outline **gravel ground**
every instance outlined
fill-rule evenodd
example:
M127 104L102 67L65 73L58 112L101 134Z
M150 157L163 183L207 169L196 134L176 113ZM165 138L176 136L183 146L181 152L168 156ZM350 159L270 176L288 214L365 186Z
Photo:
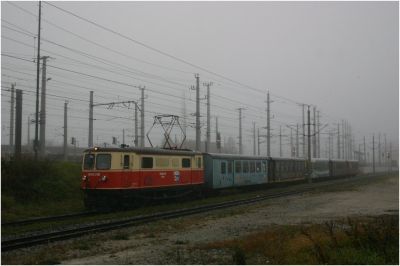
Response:
M275 199L249 206L244 206L176 219L154 223L124 230L103 234L104 241L96 244L96 248L82 251L76 249L69 251L67 255L70 259L61 261L62 264L211 264L214 258L230 255L218 250L207 251L195 248L196 246L226 239L240 238L250 233L264 230L269 226L276 224L280 225L318 223L325 221L347 217L378 215L386 213L398 212L399 204L399 176L392 176L354 186L343 191L335 189Z

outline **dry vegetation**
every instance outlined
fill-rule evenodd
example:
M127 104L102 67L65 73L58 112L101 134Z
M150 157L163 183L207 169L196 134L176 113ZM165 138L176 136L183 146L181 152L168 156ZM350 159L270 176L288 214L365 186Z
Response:
M243 238L232 240L228 240L211 243L197 247L192 251L199 249L211 251L216 250L224 250L224 254L228 254L232 256L222 256L220 261L211 261L207 263L218 264L399 264L398 252L399 248L398 244L399 238L398 215L384 215L379 217L348 218L344 220L326 222L322 224L287 226L271 226L265 231L249 235Z

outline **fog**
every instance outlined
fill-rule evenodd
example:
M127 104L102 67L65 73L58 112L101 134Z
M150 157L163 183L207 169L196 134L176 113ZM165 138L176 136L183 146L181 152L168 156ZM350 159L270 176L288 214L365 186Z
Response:
M155 114L172 114L180 116L181 125L187 124L187 140L195 140L195 91L188 88L195 85L195 74L199 73L201 92L201 137L205 140L207 118L204 82L211 82L211 141L215 142L215 120L217 116L223 143L234 142L237 148L239 129L238 108L243 108L243 139L244 153L253 154L253 122L265 136L267 120L266 110L267 90L271 98L271 154L279 156L279 130L282 129L283 156L289 156L290 130L288 125L302 125L302 104L315 106L320 113L321 135L321 157L325 157L328 149L328 131L336 135L337 124L345 120L352 126L353 148L357 151L365 136L368 150L372 147L372 135L378 141L379 133L382 147L385 135L393 150L398 153L399 116L399 2L49 2L42 2L41 56L50 56L46 75L52 79L47 82L47 114L46 145L63 145L64 102L68 100L68 138L75 137L82 148L88 146L89 91L94 91L94 103L102 103L140 100L139 86L145 86L145 133L150 128ZM23 143L27 144L28 118L34 119L36 86L35 39L37 32L38 2L2 2L1 79L2 84L1 103L2 144L9 144L10 120L10 84L16 82L16 89L23 89ZM111 108L97 106L94 110L94 145L111 144L113 135L121 144L123 128L126 133L126 143L133 146L133 106L116 105ZM153 131L152 142L158 144L162 141L162 133ZM266 155L265 142L260 145L261 154ZM30 139L34 139L34 125L30 126ZM94 22L115 32L108 31L87 21ZM335 138L332 149L337 148Z

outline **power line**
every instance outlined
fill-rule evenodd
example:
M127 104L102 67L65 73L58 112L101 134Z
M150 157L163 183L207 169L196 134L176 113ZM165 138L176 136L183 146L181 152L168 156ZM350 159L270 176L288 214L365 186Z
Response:
M49 41L51 43L59 46L77 53L87 56L92 59L95 58L99 58L99 57L94 56L68 47ZM86 65L98 68L105 70L110 71L109 69L103 68L89 64L85 63L81 61L60 55L61 56L77 62L79 62ZM214 97L214 95L218 97L223 98L229 101L238 103L243 104L243 102L241 102L229 99L229 98L216 94L212 94ZM6 37L6 39L11 39L9 40L15 41L22 44L29 46L29 45L26 44ZM254 106L249 106L250 108L254 110L259 111L259 110L253 107ZM171 83L173 83L184 86L186 86L186 85L173 82ZM111 72L124 76L122 74L111 71ZM49 51L49 52L54 54L59 55L59 54ZM107 61L109 60L102 59L100 58L100 60L103 61L103 60ZM148 82L151 83L153 82L146 81L144 82ZM159 85L160 84L154 83L153 84ZM167 80L165 80L168 82L171 82ZM46 39L43 40L47 41ZM42 49L42 50L46 51L43 49Z
M188 74L192 74L192 72L190 72L173 68L168 67L150 62L146 61L142 59L136 58L128 55L122 54L119 52L108 47L101 45L90 40L84 37L72 32L45 19L41 19L50 25L75 36L79 38L97 46L121 55L125 57L128 57L134 60L147 64L157 67L169 70ZM6 2L28 14L36 18L37 18L37 15L11 2Z
M260 93L265 94L265 90L261 90L253 87L234 80L214 72L202 67L189 62L183 59L181 59L168 53L162 51L156 48L154 48L144 43L111 29L99 24L95 22L78 15L72 12L57 6L46 1L44 3L49 5L68 14L86 22L104 30L112 33L122 38L137 44L151 50L168 57L173 59L201 70L237 84L239 85ZM294 103L299 104L299 102L290 99L285 97L272 94L276 97L290 101Z

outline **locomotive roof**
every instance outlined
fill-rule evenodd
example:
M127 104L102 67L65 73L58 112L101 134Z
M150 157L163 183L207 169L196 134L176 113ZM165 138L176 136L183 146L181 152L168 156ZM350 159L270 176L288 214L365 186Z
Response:
M148 147L140 148L134 147L120 148L114 147L110 148L94 147L95 148L90 148L85 150L84 152L125 152L127 153L132 152L142 154L149 154L170 155L200 155L203 153L190 150L169 149L153 148Z

